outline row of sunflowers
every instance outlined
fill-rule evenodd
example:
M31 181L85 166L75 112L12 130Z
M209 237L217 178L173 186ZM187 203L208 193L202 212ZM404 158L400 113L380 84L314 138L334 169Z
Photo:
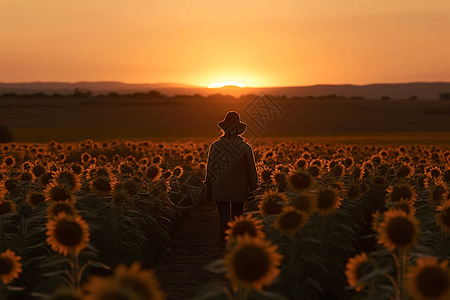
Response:
M213 272L224 273L231 286L205 289L195 299L364 299L448 299L450 292L450 275L447 263L450 226L449 209L450 151L444 147L415 145L392 147L297 143L266 143L254 144L260 187L246 206L246 214L229 223L227 248L223 259L212 263L207 267ZM124 142L98 143L88 140L78 144L4 144L0 150L1 163L0 218L1 233L0 252L1 294L21 294L31 297L47 295L91 299L165 299L151 268L169 243L181 219L181 213L168 197L169 190L175 188L182 176L188 173L203 177L209 144L183 143ZM64 283L73 289L57 289Z

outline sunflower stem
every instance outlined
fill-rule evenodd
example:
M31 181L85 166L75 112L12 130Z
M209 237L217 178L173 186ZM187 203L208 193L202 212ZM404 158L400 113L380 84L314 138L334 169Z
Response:
M404 251L399 251L399 255L401 259L400 261L401 271L401 279L400 284L401 294L401 298L402 300L406 300L407 298L408 293L407 292L405 276L407 263L407 259L406 252Z
M79 289L79 284L78 271L78 259L75 253L72 253L71 257L72 257L73 264L72 265L73 286L76 291L80 290Z
M5 299L6 299L6 295L5 290L6 290L3 283L1 279L0 280L0 300Z
M394 260L395 265L397 270L397 281L394 285L395 280L392 277L392 280L387 276L393 284L396 290L396 299L399 300L401 299L401 289L399 286L401 282L401 266L397 255L392 251L390 251L392 256ZM399 254L400 256L400 252L399 250ZM388 275L390 276L389 273Z
M400 290L398 284L395 280L390 274L387 273L383 275L385 276L385 277L389 279L389 280L392 284L394 288L396 293L396 297L393 299L399 300L400 298Z

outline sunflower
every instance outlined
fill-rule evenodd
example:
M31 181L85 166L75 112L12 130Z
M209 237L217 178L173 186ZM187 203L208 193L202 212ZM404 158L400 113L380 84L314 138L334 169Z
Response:
M448 260L445 260L439 263L436 258L417 258L416 262L417 266L408 266L406 277L406 282L408 290L414 300L445 300L450 298L450 271L448 267Z
M371 180L372 184L377 187L384 188L388 185L387 179L386 179L385 175L381 175L377 174L373 176L372 175Z
M41 203L45 201L45 196L43 192L36 190L32 190L27 194L26 199L26 203L32 207L35 208Z
M402 163L397 169L395 174L397 178L407 178L411 177L414 173L414 171L413 167L409 164L405 162L402 162Z
M152 163L157 165L161 165L163 161L163 159L161 155L155 155L152 159Z
M316 177L316 178L320 176L322 174L322 170L321 167L314 165L310 165L307 170L310 175L311 173L311 176Z
M60 212L57 216L53 217L53 219L49 219L46 225L47 229L46 235L48 236L46 240L53 250L65 255L72 254L78 256L79 252L85 248L90 236L88 224L84 221L80 215L68 215L64 212Z
M352 178L356 181L360 181L363 177L365 173L365 171L363 167L359 165L353 165L351 173Z
M99 166L95 165L92 165L87 168L86 169L86 179L89 180L95 179L97 177L111 177L112 175L112 169L111 165L107 164ZM122 164L118 166L119 172L119 173L123 173L121 171Z
M31 167L31 171L36 177L36 178L40 176L46 172L47 172L47 169L37 161L34 161L33 165Z
M237 236L237 244L224 256L224 266L227 271L226 276L230 281L235 290L243 289L249 292L253 290L262 290L263 286L269 286L272 282L280 273L279 267L283 258L281 254L277 253L278 246L270 244L272 242L257 238L253 238L247 234L243 236Z
M437 226L441 227L442 231L448 234L450 234L450 201L448 200L443 202L442 202L440 206L437 207L438 212L436 214L436 218Z
M301 157L297 159L294 163L294 167L298 169L306 169L308 166L308 161L305 159Z
M228 241L235 241L237 236L243 236L245 233L253 237L265 238L265 234L262 230L263 225L262 225L260 220L255 218L250 214L245 215L247 216L235 216L235 220L227 223L230 228L225 231L226 237L224 238Z
M12 213L16 212L16 208L17 204L16 204L11 200L7 200L3 199L2 201L0 198L0 215L6 214L8 213Z
M329 187L333 188L337 190L340 196L341 195L343 197L346 195L347 191L343 183L344 182L338 181L332 181L329 185Z
M346 269L345 273L349 286L354 287L357 292L359 292L369 285L369 282L363 282L357 283L363 276L368 274L375 269L374 263L370 261L366 253L362 252L354 257L349 259L346 265Z
M184 172L183 167L179 166L176 166L173 170L172 174L179 179L183 174Z
M274 170L271 176L271 179L274 185L278 185L279 183L286 182L286 176L284 172L284 171L277 169L275 170Z
M415 215L416 208L415 207L411 201L405 200L403 199L399 201L393 203L395 204L388 209L398 209L403 211L408 215Z
M428 170L430 171L427 172L429 176L436 178L440 177L442 173L442 172L439 167L434 167Z
M78 212L72 202L65 200L67 201L63 201L53 202L47 209L47 219L51 219L59 215L59 213L63 212L68 216L75 216L79 213Z
M65 185L73 192L77 190L81 187L81 184L79 176L74 173L71 169L67 168L62 168L55 172L54 171L53 179L52 179L55 184L63 184Z
M357 183L352 183L348 189L347 196L350 200L355 201L359 200L362 195L362 193L360 185Z
M409 185L409 184L404 182L402 183L398 183L398 184L394 186L390 186L385 190L389 193L386 194L386 203L391 202L395 202L399 201L403 199L410 201L415 202L418 196L413 186Z
M287 184L289 189L290 189L294 192L299 192L306 191L314 187L315 181L314 177L313 177L306 171L301 169L297 169L295 170L291 170L286 178Z
M74 202L76 201L76 200L71 191L71 189L64 184L58 184L54 182L51 182L45 190L44 193L45 197L45 201L50 202L66 201L67 200Z
M446 185L443 183L438 181L436 184L429 187L429 194L428 199L430 202L439 204L443 201L447 199L449 192Z
M450 165L449 165L444 172L442 176L442 178L444 181L445 182L448 184L450 184Z
M264 193L261 198L260 202L258 205L259 210L262 216L265 217L276 214L278 214L281 212L282 208L288 201L288 200L285 194L277 191L270 191L272 190L264 192Z
M317 192L316 196L317 204L317 212L321 215L329 215L335 211L341 204L341 202L343 198L339 195L338 191L334 188L328 187L330 188L321 189Z
M16 159L12 156L6 156L3 160L3 166L7 168L12 168L16 163Z
M389 210L384 213L384 221L380 223L377 229L378 235L379 233L378 243L383 245L387 248L392 251L395 249L407 251L416 245L420 234L419 222L412 214L408 215L402 210Z
M95 178L90 182L90 191L98 195L108 195L112 193L116 184L116 182L115 178L112 178L103 176L99 176Z
M259 179L260 182L266 183L270 183L272 180L273 170L270 168L266 166L264 166L257 169L257 175Z
M345 170L345 166L339 162L337 161L334 161L330 162L330 173L336 177L342 177L344 174Z
M373 219L371 225L372 223L372 227L373 231L377 232L379 227L379 224L383 221L383 217L385 217L377 210L375 213L371 214L371 215Z
M296 209L292 206L286 206L282 208L282 212L278 215L274 222L274 228L278 230L282 234L294 235L306 225L309 215L303 211Z
M84 152L81 156L81 163L84 165L88 164L91 159L91 155L87 152Z
M22 264L18 261L22 260L20 256L16 256L14 251L8 249L4 252L0 253L0 272L1 280L5 285L11 283L14 279L19 277L19 273L23 272L22 271Z
M91 276L88 281L83 287L84 290L90 294L85 299L105 300L110 299L139 300L137 299L160 300L166 299L165 298L164 292L160 289L158 281L153 270L141 269L141 262L135 262L128 268L125 264L120 264L115 268L113 277L106 277Z
M309 215L311 215L315 213L317 208L317 200L314 194L313 194L309 192L302 192L304 193L299 193L294 195L294 196L289 197L289 205L290 205L299 210L303 211Z
M160 166L155 164L148 167L144 174L144 177L150 182L155 182L159 180L161 178L162 174L162 170Z

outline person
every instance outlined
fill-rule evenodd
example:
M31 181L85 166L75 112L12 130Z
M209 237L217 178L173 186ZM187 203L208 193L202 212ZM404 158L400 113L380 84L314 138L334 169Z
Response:
M222 130L223 134L214 142L210 145L207 160L205 178L202 183L206 186L206 198L208 202L215 203L216 210L219 220L220 244L226 246L225 232L229 227L227 223L232 220L237 216L243 215L245 202L256 191L258 183L258 178L255 163L254 153L250 145L246 143L241 135L245 130L247 125L240 121L240 115L235 111L229 111L224 119L217 124Z

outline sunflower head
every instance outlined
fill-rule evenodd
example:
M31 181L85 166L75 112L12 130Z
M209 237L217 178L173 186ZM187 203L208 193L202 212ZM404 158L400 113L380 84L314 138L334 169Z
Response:
M57 216L61 213L63 212L68 216L76 216L78 213L73 203L67 200L65 201L60 201L51 203L49 207L47 209L47 219L51 219Z
M412 166L409 164L403 161L397 169L395 175L396 173L397 178L406 178L410 177L414 174L414 170Z
M347 192L347 196L350 200L355 201L359 200L362 195L362 191L359 183L354 183L350 185Z
M291 170L286 178L288 188L294 192L299 192L306 191L314 187L315 181L314 177L305 170L299 169L295 169L297 170Z
M315 213L317 208L317 200L314 194L313 194L309 192L302 192L304 193L299 193L294 195L289 198L289 204L295 208L299 210L303 211L309 215L311 215Z
M44 193L38 190L30 190L32 191L28 192L26 199L26 203L32 207L35 208L41 203L45 201L45 197Z
M98 176L90 182L90 191L98 195L108 195L112 193L116 184L116 182L115 178L106 177L102 176Z
M262 226L261 221L255 218L250 214L245 215L247 216L235 216L235 220L228 222L229 229L225 230L226 237L224 238L228 241L235 241L237 236L243 236L245 233L253 237L265 238L265 234L262 230L263 224Z
M0 199L0 215L1 215L9 213L13 213L17 211L16 209L17 205L17 204L12 201L13 200Z
M393 186L391 186L387 189L386 202L386 203L391 202L395 202L399 201L403 199L410 201L415 202L418 196L416 192L415 191L414 187L407 183L402 182L404 183L399 183Z
M375 264L370 260L365 252L363 252L354 257L349 259L346 265L346 270L345 272L349 286L354 287L358 293L370 284L367 282L362 282L358 283L359 280L364 276L368 274L375 269Z
M162 170L160 166L156 164L152 165L150 165L147 169L144 174L144 177L150 182L155 182L159 180L162 175Z
M268 183L272 181L273 170L270 168L266 166L262 166L257 169L257 174L260 182Z
M46 225L47 229L46 235L48 236L46 240L53 250L66 256L69 254L78 256L79 252L84 249L89 241L90 236L88 224L84 221L80 215L68 215L64 212L60 212L59 214L51 219L49 219Z
M329 215L333 213L341 204L342 199L343 199L335 188L327 187L329 188L323 188L317 191L316 197L317 203L317 212L321 215Z
M417 258L416 262L416 266L410 265L407 270L406 277L407 291L416 299L437 299L442 300L450 298L450 272L448 266L448 260L445 260L439 263L436 258Z
M395 209L404 211L407 215L415 215L416 208L415 207L412 202L404 199L401 200L393 203L393 205L388 209Z
M446 233L450 235L450 200L445 200L447 201L442 202L440 206L439 205L437 209L438 211L436 214L436 218L437 226L441 227L441 230Z
M269 286L272 282L280 273L279 267L281 263L283 256L276 252L278 246L272 244L268 241L259 238L255 238L246 234L243 236L237 236L237 243L225 256L224 266L227 271L226 276L230 281L234 289L243 289L249 292L253 290L262 290L263 286Z
M173 170L172 174L179 179L183 175L184 171L183 167L179 166L176 166Z
M0 279L5 285L11 283L14 279L19 277L19 275L22 271L22 264L20 263L21 257L16 255L14 251L8 249L4 252L0 253Z
M277 191L266 191L262 196L260 202L258 206L260 212L263 217L266 217L271 215L278 214L280 213L283 206L288 202L287 198L285 194Z
M50 202L66 201L66 200L75 202L75 198L70 188L64 184L60 184L53 182L51 182L45 190L44 193L45 197L45 201Z
M77 190L81 187L81 184L79 176L74 173L70 168L62 168L55 172L54 171L53 182L56 184L62 184L66 186L73 192Z
M435 184L430 186L429 189L429 195L428 199L430 202L439 204L443 201L447 200L449 192L447 186L442 182L439 181Z
M384 245L388 249L392 251L395 249L407 251L417 244L420 233L419 222L413 215L408 215L402 210L389 210L384 213L384 221L380 223L377 229L378 235L379 233L378 243Z
M294 235L306 225L309 215L303 211L296 209L292 206L284 206L281 212L277 217L274 222L274 228L278 230L282 234Z

